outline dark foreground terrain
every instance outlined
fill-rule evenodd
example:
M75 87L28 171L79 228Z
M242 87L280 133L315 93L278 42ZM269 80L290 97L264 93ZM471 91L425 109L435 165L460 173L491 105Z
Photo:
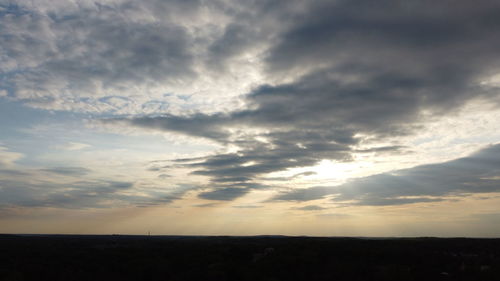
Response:
M0 280L68 280L185 280L190 281L205 280L348 280L500 280L500 239L441 239L431 238L399 239L319 238L305 237L276 237L272 236L250 237L116 236L16 235L0 235Z

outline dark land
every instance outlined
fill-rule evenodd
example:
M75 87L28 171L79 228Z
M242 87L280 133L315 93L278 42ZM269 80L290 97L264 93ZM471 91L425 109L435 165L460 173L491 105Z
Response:
M107 280L185 280L189 281L210 280L353 280L500 280L500 239L432 238L398 238L392 239L296 237L274 236L240 237L208 236L154 236L102 235L0 235L0 280L16 281L21 280Z

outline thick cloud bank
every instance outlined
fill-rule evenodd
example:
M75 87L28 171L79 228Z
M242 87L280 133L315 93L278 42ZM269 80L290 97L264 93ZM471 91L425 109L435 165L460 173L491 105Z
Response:
M324 158L340 162L351 161L354 154L369 151L389 153L400 151L404 144L370 145L368 141L413 134L431 118L452 113L469 101L476 99L497 100L495 86L483 83L500 71L500 55L498 31L500 27L500 5L493 1L372 1L366 0L310 1L199 1L106 1L71 5L58 2L51 8L22 1L0 6L0 83L8 98L20 100L33 106L61 110L76 110L101 114L112 112L121 114L101 122L183 134L212 140L232 149L205 157L175 160L172 166L193 169L193 174L207 176L210 181L198 197L213 200L232 200L248 194L251 190L271 187L261 179L270 173L317 165ZM352 200L365 205L386 205L438 200L442 196L456 190L466 190L469 185L455 186L453 180L445 189L446 181L441 181L436 193L431 192L434 181L426 187L409 186L411 191L392 194L397 179L416 177L407 170L402 176L382 175L348 184L353 194L343 190L335 200ZM215 91L205 102L212 104L212 113L198 112L186 93L204 83L218 85L216 81L236 81L247 92L229 94ZM243 96L241 106L218 111L215 105L224 95ZM332 192L321 188L297 191L303 195L282 195L276 199L317 198ZM82 172L65 169L50 172L72 174ZM478 190L489 190L481 180ZM181 103L184 110L170 110ZM364 191L372 183L374 192Z
M422 202L433 202L446 200L451 196L460 197L475 194L483 194L500 192L500 145L496 144L469 156L440 164L424 165L408 169L400 170L352 180L344 185L333 187L315 187L297 190L275 196L274 200L295 201L307 201L319 199L331 196L333 201L340 204L377 206L382 205L398 205Z
M201 194L201 198L226 200L246 194L246 190L236 192L235 185L247 189L253 188L259 177L269 173L297 167L312 166L325 159L348 162L367 137L376 138L395 137L413 133L429 118L450 113L472 99L496 98L495 89L481 84L483 80L498 72L500 53L496 33L500 25L500 6L490 1L471 2L467 1L407 1L403 2L385 1L314 1L292 16L294 21L285 23L275 35L270 46L264 54L264 63L270 83L256 88L246 96L247 109L225 113L131 118L120 121L136 126L175 132L211 139L223 144L238 146L235 153L219 154L185 164L197 170L193 173L210 176L214 187L220 190ZM412 203L415 199L392 199L392 201L369 201L373 204ZM376 148L388 152L399 150L399 145ZM248 25L259 23L248 21Z

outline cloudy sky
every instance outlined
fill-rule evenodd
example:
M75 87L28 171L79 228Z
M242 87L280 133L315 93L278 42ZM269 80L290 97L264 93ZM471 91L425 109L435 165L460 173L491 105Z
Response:
M143 1L121 0L0 0L0 233L90 233L247 235L264 234L343 236L452 236L500 237L500 4L496 1L428 0L313 0L153 0Z

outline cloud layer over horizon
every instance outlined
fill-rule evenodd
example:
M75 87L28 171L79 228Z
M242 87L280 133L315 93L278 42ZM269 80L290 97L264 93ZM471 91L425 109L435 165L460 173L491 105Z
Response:
M21 207L92 208L142 207L175 204L212 208L233 202L239 206L277 206L288 203L287 210L310 213L325 212L332 206L350 208L404 206L416 204L448 204L454 200L482 195L493 198L500 189L499 139L494 121L499 112L500 58L498 31L500 27L500 4L493 1L371 1L367 0L303 1L148 0L139 2L130 0L78 1L0 1L0 102L7 108L14 104L19 109L15 116L7 110L1 117L17 116L0 137L0 209ZM484 112L485 117L477 127L489 128L473 135L474 121ZM454 119L465 131L442 125ZM262 208L234 208L258 213ZM164 143L150 143L160 138Z

